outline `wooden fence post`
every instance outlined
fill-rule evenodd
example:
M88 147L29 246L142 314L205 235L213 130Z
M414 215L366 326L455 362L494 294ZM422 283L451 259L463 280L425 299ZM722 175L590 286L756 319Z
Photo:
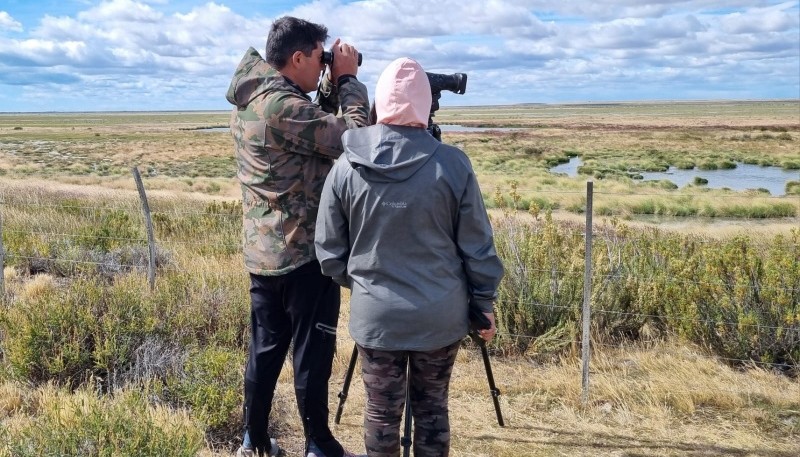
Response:
M154 288L155 282L156 255L155 244L152 221L149 206L141 177L137 167L135 165L132 170L139 194L142 205L146 226L149 249L148 276L149 285L151 292Z
M590 324L591 314L590 309L591 291L592 269L592 236L593 231L592 224L593 200L593 181L587 181L586 208L585 249L585 268L582 315L582 402L584 406L588 403L589 375L590 343Z
M5 258L5 251L3 241L2 232L2 211L0 211L0 299L4 298L5 294L4 284L5 280L4 276Z

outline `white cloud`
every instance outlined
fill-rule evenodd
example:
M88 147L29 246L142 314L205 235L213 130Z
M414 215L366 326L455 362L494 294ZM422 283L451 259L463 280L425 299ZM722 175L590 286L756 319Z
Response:
M724 18L721 22L721 29L726 32L734 34L757 33L780 32L786 31L793 28L797 28L800 21L796 10L792 11L768 9L761 9L748 11L744 13L733 13Z
M540 101L544 98L568 100L577 96L615 94L605 88L620 88L619 94L660 93L666 87L689 87L726 80L727 92L751 92L770 83L753 72L761 71L773 78L785 93L796 95L800 86L798 41L800 37L797 1L780 3L767 0L603 0L581 1L549 0L361 0L316 0L283 12L327 25L332 39L340 37L356 45L366 58L358 76L371 88L385 65L401 55L417 59L427 70L441 73L462 72L470 74L467 94L448 99L454 103L483 104L495 100ZM2 35L2 31L22 32L22 25L8 14L0 12L0 88L27 74L36 74L33 84L46 85L48 93L63 85L65 93L125 94L119 100L135 98L138 89L146 99L164 103L164 109L184 109L168 103L190 103L206 99L215 108L227 108L223 98L230 76L249 45L262 52L272 18L252 15L250 10L237 10L236 2L141 0L96 1L85 11L63 16L43 16L25 36ZM177 96L181 91L199 94L196 99Z
M479 35L508 35L534 37L545 36L551 33L549 26L540 21L530 9L509 0L471 0L405 1L371 0L349 3L336 0L317 0L311 3L295 8L290 14L329 26L332 37L340 36L357 37L362 40L371 40L401 37Z
M14 32L22 32L23 30L22 24L14 19L8 12L4 11L0 11L0 31L6 30Z
M112 0L108 1L104 1L97 6L78 14L78 19L85 22L104 23L154 23L159 22L163 15L159 12L152 9L149 5L131 0Z

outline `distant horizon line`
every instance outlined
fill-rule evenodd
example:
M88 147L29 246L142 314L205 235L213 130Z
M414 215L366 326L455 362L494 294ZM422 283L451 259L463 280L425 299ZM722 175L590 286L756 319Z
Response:
M761 102L800 102L800 97L796 98L774 98L752 99L659 99L625 100L587 101L552 102L524 102L508 104L462 105L445 105L440 108L463 108L516 106L547 105L553 106L564 105L584 105L633 104L668 104L721 102L734 103ZM197 113L207 112L212 113L223 113L231 110L227 109L178 109L134 110L102 110L48 111L0 111L0 115L27 114L70 114L93 113L124 114L133 113L180 113L184 112Z

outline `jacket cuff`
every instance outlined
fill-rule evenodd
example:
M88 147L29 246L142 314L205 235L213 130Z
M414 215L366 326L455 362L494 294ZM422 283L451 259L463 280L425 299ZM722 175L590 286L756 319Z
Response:
M343 84L351 79L356 80L357 80L356 76L354 75L349 74L346 74L339 76L337 80L336 86L339 87Z
M489 300L475 299L474 297L470 300L469 305L475 307L479 309L485 313L494 313L494 300Z

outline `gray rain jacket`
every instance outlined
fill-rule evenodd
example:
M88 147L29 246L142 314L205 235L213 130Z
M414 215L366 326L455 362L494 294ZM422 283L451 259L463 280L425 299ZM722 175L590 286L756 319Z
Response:
M428 351L449 345L464 337L468 330L468 303L472 302L485 312L491 312L503 269L494 247L492 230L469 158L458 148L440 143L423 128L379 124L349 131L343 135L344 153L334 166L325 183L316 228L316 252L324 273L351 290L349 331L358 344L372 349Z

